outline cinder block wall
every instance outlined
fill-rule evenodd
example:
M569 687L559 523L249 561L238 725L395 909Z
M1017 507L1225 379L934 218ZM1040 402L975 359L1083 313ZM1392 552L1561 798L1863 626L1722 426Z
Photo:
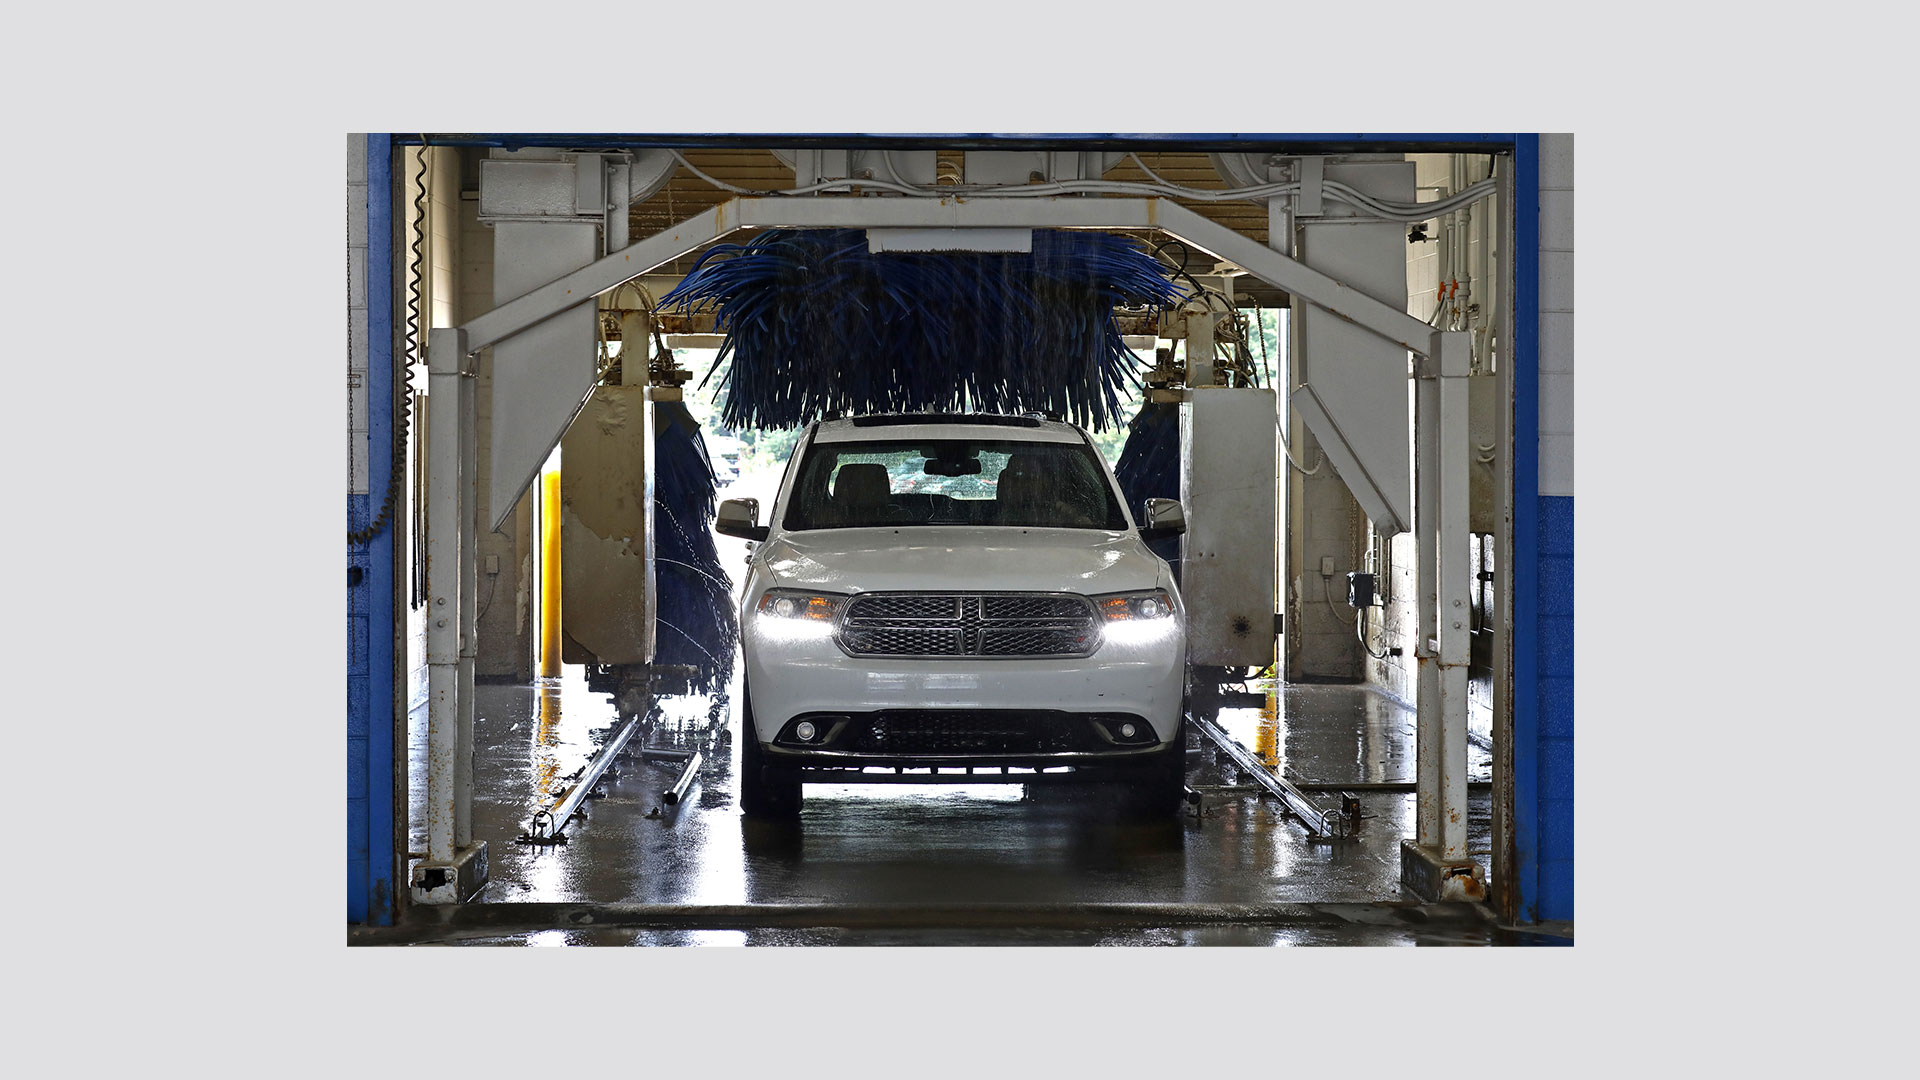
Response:
M1571 133L1540 135L1539 250L1539 432L1537 621L1534 627L1516 629L1538 635L1537 760L1539 826L1537 915L1543 920L1574 919L1574 370L1574 137Z

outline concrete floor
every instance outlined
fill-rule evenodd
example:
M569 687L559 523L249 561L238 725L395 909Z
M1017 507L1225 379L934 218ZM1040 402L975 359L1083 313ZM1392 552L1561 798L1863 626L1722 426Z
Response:
M1206 793L1200 812L1162 821L1131 820L1096 798L1024 797L1021 785L809 785L798 824L746 822L735 804L738 716L729 699L668 698L644 739L645 745L702 750L706 761L685 804L662 805L676 766L625 760L560 846L517 845L535 809L550 803L610 732L615 718L607 697L587 691L578 670L529 686L480 686L477 693L474 829L489 845L491 880L476 901L458 909L416 909L400 928L350 931L355 943L690 945L1012 945L1565 944L1568 937L1502 930L1481 908L1419 904L1399 887L1399 841L1412 833L1412 793L1363 793L1366 820L1355 842L1314 843L1202 736L1189 736L1189 784ZM1338 783L1403 781L1413 777L1414 714L1385 695L1359 686L1254 684L1269 706L1222 710L1220 725L1291 780ZM424 707L414 709L410 767L413 822L424 820ZM1490 850L1489 793L1477 786L1471 798L1470 847L1485 864ZM1489 780L1488 755L1472 748L1472 779ZM424 829L416 824L410 847L424 849Z

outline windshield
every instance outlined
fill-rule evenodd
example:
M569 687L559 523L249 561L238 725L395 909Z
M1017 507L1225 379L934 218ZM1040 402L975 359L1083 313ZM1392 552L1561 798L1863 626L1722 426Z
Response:
M808 448L793 488L783 523L787 530L922 525L987 525L1122 530L1128 526L1099 460L1087 444L945 438L908 441L815 443Z

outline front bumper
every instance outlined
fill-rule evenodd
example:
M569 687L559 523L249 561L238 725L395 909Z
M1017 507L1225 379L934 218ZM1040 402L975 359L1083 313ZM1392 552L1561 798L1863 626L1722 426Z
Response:
M1018 713L1093 717L1127 715L1150 726L1154 741L1138 748L1077 744L969 753L973 764L1017 764L1016 758L1055 754L1101 760L1143 755L1162 747L1178 733L1184 699L1186 645L1183 631L1175 620L1153 637L1106 640L1091 656L1073 659L1003 660L976 657L854 658L842 651L823 628L795 627L749 614L742 632L747 685L756 735L771 756L819 757L819 751L787 750L775 738L793 721L809 714L862 715L893 712ZM918 745L902 752L873 753L869 744L860 755L882 765L937 759L939 747ZM1053 764L1074 764L1065 757L1052 757Z

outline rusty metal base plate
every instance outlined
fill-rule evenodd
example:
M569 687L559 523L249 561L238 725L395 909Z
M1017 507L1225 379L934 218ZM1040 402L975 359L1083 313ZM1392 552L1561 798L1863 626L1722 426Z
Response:
M414 864L411 871L411 893L414 904L444 905L465 903L473 897L488 880L488 853L485 841L458 850L451 863L435 863L423 861Z
M1403 840L1401 846L1401 884L1426 901L1483 902L1486 898L1486 884L1481 878L1479 864L1471 859L1451 861L1440 859L1435 853L1409 840Z

